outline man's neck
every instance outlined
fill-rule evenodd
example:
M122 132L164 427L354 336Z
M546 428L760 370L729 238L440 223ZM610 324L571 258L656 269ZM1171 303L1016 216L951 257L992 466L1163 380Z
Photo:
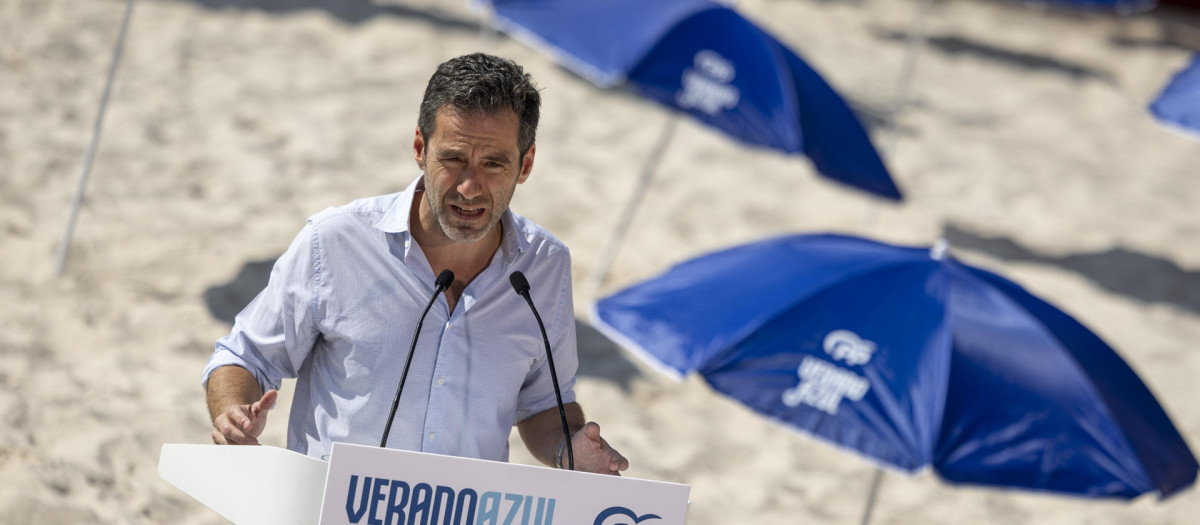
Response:
M498 223L483 239L470 243L458 242L448 238L436 225L435 219L429 215L422 192L415 192L412 207L418 211L410 216L410 230L414 239L421 248L435 275L446 269L453 271L456 278L445 293L451 313L466 287L489 265L500 245L503 237L503 222Z

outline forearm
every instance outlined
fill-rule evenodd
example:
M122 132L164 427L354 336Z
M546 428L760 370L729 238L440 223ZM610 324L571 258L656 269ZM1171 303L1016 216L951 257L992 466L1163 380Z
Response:
M519 423L518 428L521 437L531 454L538 460L547 465L555 466L556 456L564 438L559 410L555 407L539 413ZM583 427L586 421L581 407L578 403L573 402L563 405L569 429L572 435Z
M211 419L215 419L217 415L224 413L229 406L250 404L260 399L264 394L258 382L250 372L240 366L230 365L216 369L210 377L207 383L206 399Z

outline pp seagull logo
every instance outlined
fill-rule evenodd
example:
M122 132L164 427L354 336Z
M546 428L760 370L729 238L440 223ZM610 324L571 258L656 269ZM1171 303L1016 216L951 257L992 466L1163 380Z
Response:
M842 360L851 365L861 365L870 361L876 350L875 343L861 338L856 334L847 330L834 330L827 335L823 342L824 351L836 359Z
M649 520L661 520L660 516L653 514L647 514L640 517L630 509L624 507L616 506L603 510L597 517L593 525L634 525Z

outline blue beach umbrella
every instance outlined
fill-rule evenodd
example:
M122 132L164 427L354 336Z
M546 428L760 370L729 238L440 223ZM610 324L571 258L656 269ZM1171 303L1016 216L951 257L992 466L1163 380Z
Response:
M596 303L593 318L600 330L673 377L698 373L716 390L770 418L906 472L931 467L945 480L956 483L1020 488L1095 497L1132 498L1147 492L1167 497L1195 482L1198 464L1186 444L1146 386L1107 344L1071 317L1000 276L959 263L941 249L899 247L842 235L795 235L734 247L679 264L661 275L605 297Z
M1151 104L1149 109L1160 122L1172 128L1180 131L1195 139L1200 140L1200 52L1193 57L1190 64L1176 74L1156 100Z
M715 128L743 143L808 157L820 175L878 197L898 201L903 198L862 125L845 101L807 64L786 46L727 6L708 0L476 0L476 5L490 6L493 26L554 58L559 64L603 88L623 87ZM619 213L617 223L588 279L588 289L598 290L605 280L673 132L676 119L671 118L644 167L637 183Z
M838 94L795 53L729 7L709 0L494 0L478 2L491 7L495 27L551 55L565 67L603 88L626 84L640 94L716 128L744 143L808 156L821 175L886 199L901 200L901 195L856 116Z

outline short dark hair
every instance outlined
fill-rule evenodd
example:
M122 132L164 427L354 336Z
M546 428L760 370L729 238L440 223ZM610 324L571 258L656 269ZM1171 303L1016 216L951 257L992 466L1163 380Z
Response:
M469 113L497 114L507 109L513 110L519 117L518 147L522 159L534 143L540 112L540 95L529 74L519 65L511 60L482 53L475 53L451 59L439 65L429 81L421 104L418 125L421 134L427 142L435 131L437 114L442 107L452 107L457 110Z

